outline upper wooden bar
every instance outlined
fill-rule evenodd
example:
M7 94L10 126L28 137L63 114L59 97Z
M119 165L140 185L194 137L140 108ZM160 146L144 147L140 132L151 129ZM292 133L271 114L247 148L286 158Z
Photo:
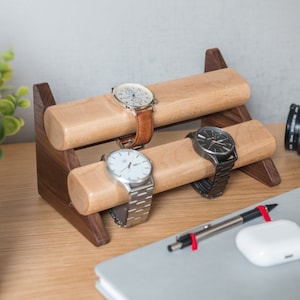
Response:
M176 141L141 150L152 161L153 167L153 176L155 181L154 194L175 188L214 174L214 168L211 162L201 157L194 151L191 139L182 137ZM80 214L87 215L104 210L128 202L128 192L123 186L114 182L106 170L106 165L104 161L101 161L80 167L71 170L68 176L68 187L70 198L74 206ZM272 156L276 148L276 143L274 138L264 125L255 120L245 122L224 128L234 138L238 155L238 159L235 164L234 168L238 168L261 160Z
M205 115L235 107L246 103L250 96L250 89L249 85L244 78L232 69L228 68L215 71L146 86L153 92L158 102L155 106L155 110L153 114L154 126L156 128L200 117ZM58 150L65 150L88 145L108 140L134 132L136 128L136 121L134 115L128 110L121 107L111 93L108 94L51 106L46 109L44 116L44 124L46 133L49 140L53 147Z

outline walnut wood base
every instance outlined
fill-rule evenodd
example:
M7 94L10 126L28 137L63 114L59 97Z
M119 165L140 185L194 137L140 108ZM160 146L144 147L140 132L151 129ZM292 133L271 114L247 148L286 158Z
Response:
M92 243L96 246L104 245L109 242L109 237L105 229L100 213L95 213L88 216L81 215L72 205L69 197L67 185L67 176L72 169L81 166L74 150L59 151L55 150L49 142L46 136L43 119L44 113L47 107L56 104L48 83L34 85L34 108L35 126L36 148L38 193L46 200L67 220Z

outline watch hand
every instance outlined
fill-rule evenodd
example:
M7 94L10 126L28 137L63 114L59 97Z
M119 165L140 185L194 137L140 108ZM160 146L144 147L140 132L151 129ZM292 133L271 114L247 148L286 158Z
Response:
M133 90L131 88L127 88L126 90L127 94L131 95L134 94Z
M135 93L132 89L128 88L127 87L126 92L128 94L128 98L129 97L132 99L136 98L135 97Z
M225 139L216 140L215 142L217 143L221 143L228 140L227 138L223 138Z
M209 150L211 147L212 146L217 142L215 140L211 140L209 145L208 148Z
M141 164L141 162L137 162L139 163L134 163L133 166L137 166Z
M226 143L222 143L221 141L215 141L214 144L225 145L226 145Z
M125 171L126 169L130 169L132 162L128 162L130 163L120 171L121 173Z
M121 170L120 169L120 173L123 173L128 167L127 166Z

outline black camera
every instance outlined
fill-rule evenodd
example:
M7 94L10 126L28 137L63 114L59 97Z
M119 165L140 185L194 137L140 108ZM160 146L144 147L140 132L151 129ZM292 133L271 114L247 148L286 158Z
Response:
M300 154L300 105L292 104L291 104L286 124L285 139L285 149L290 150L296 150L299 156Z

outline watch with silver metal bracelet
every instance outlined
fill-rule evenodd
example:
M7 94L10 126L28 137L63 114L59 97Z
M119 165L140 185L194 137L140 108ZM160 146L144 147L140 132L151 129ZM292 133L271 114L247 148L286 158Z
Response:
M152 174L152 165L149 159L145 155L138 151L131 149L119 149L109 154L106 160L107 169L110 175L127 189L129 198L128 203L120 205L110 209L110 213L116 223L122 227L130 227L144 222L148 219L151 207L154 184L154 180Z
M198 131L190 133L186 136L192 139L195 151L202 157L211 161L214 165L216 170L212 179L206 178L191 183L195 190L203 196L207 198L213 198L222 195L227 185L230 174L235 162L238 158L233 138L225 131L217 127L208 126L199 129Z

